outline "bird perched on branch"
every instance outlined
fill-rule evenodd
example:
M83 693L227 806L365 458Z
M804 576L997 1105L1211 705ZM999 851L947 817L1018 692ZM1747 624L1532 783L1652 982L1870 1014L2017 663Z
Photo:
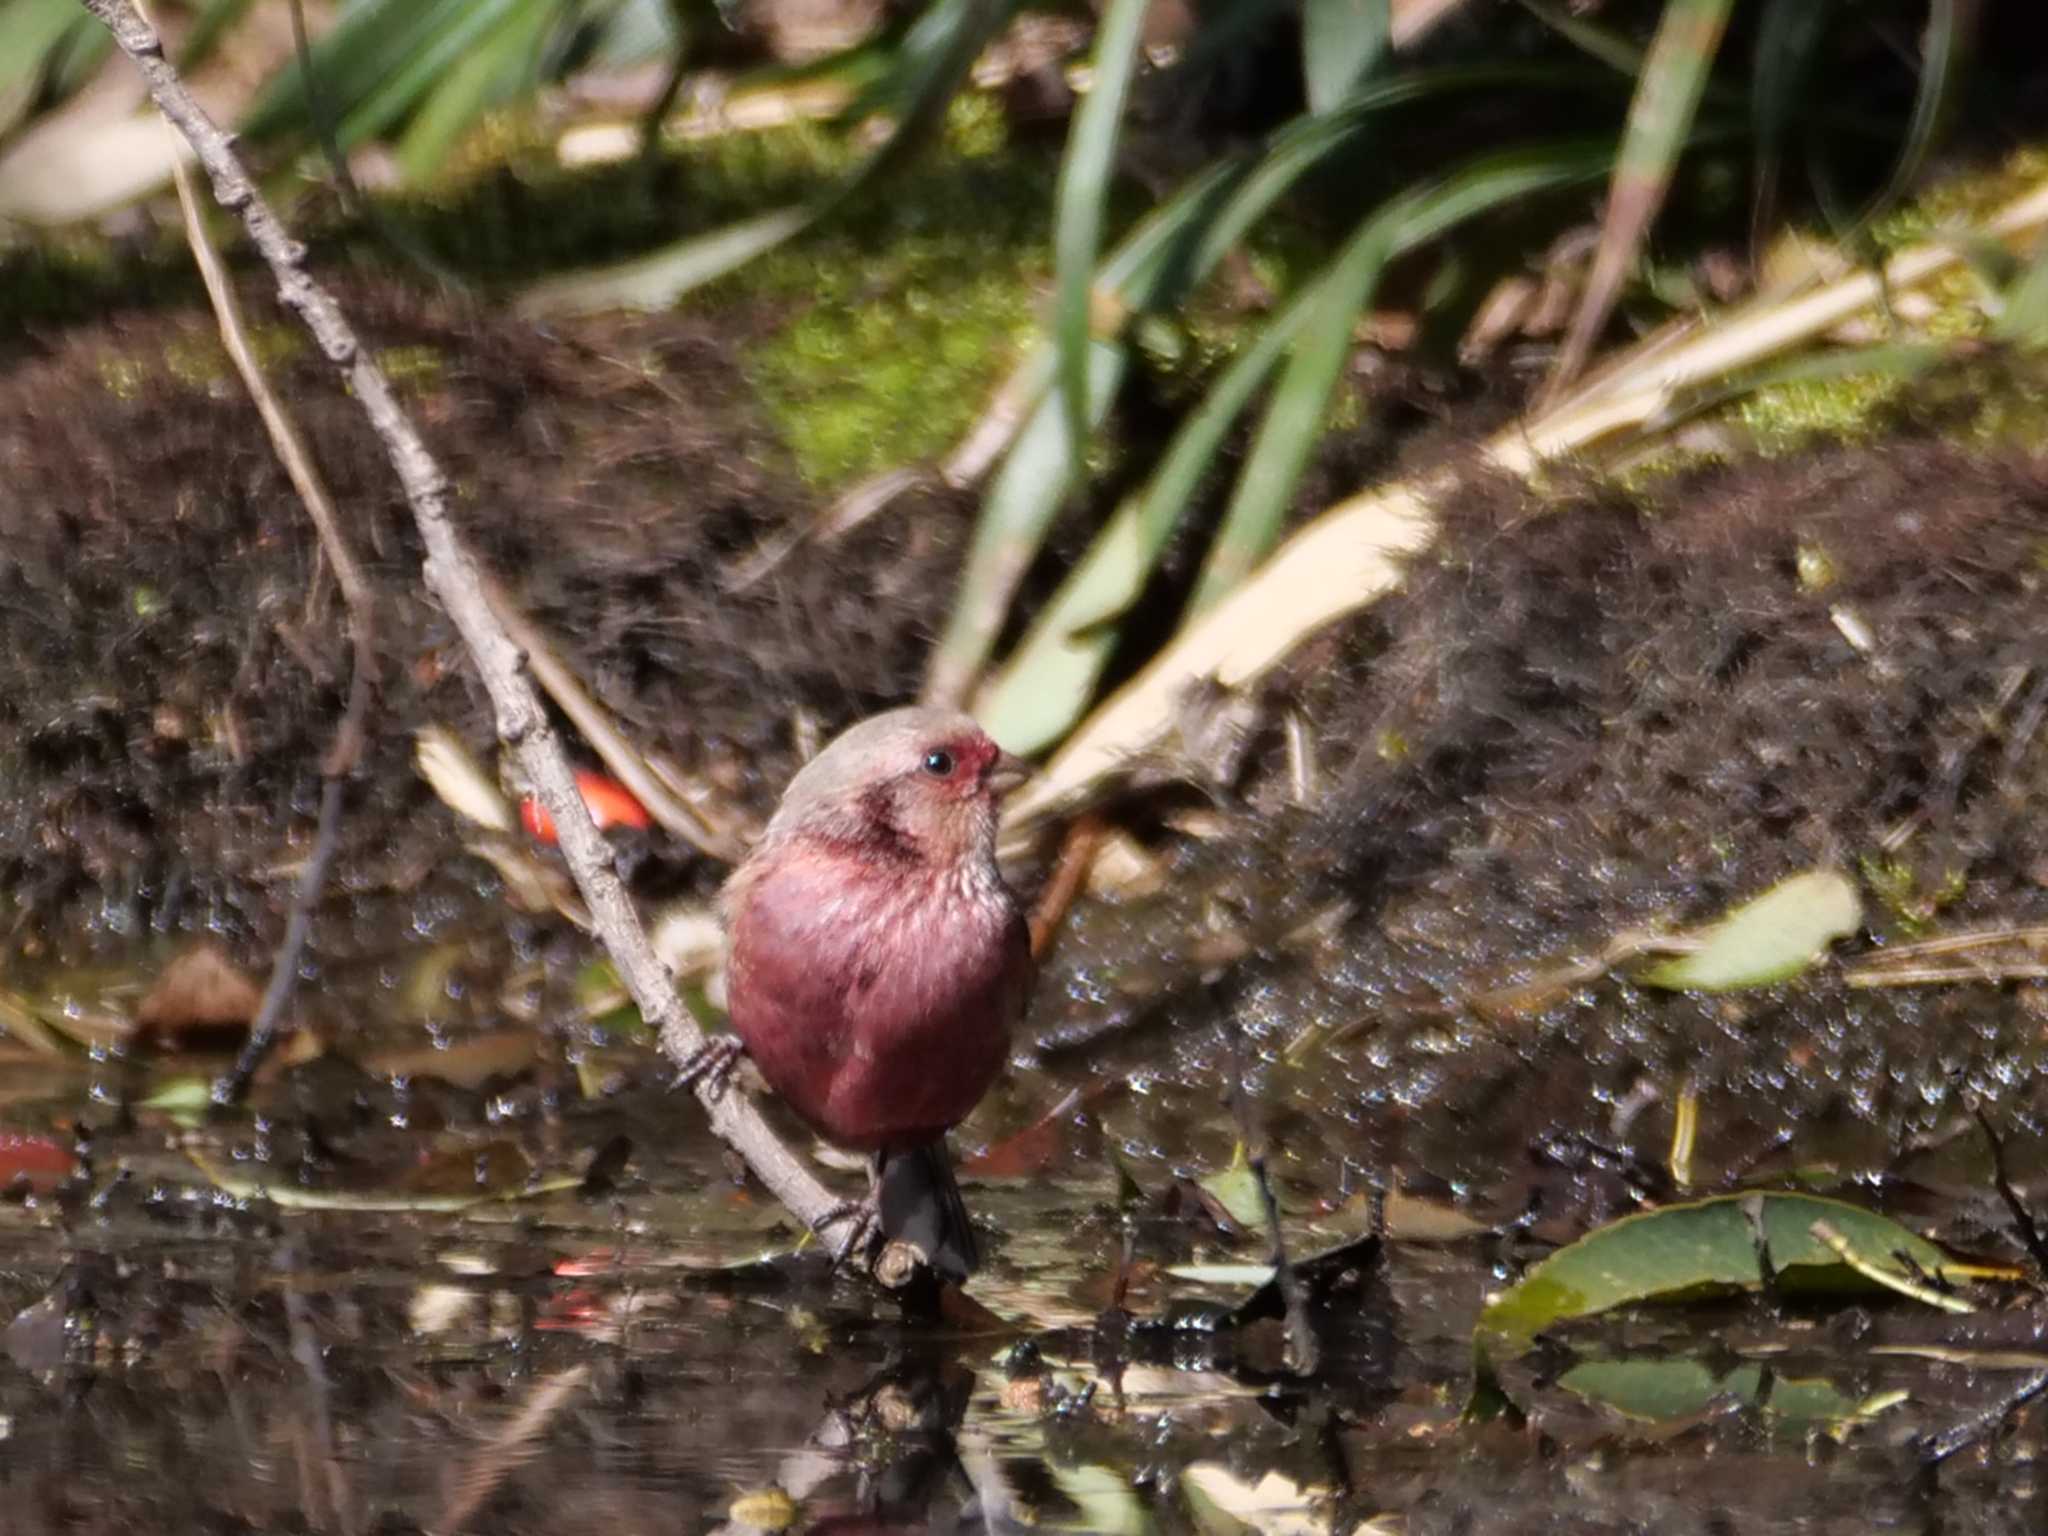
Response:
M973 1109L999 1074L1030 986L1032 963L1025 917L995 863L998 801L1024 773L966 714L907 707L871 718L842 733L794 777L761 840L729 879L722 896L728 936L727 998L737 1042L715 1046L711 1070L728 1070L742 1045L770 1086L825 1139L873 1155L870 1199L840 1214L856 1217L841 1252L873 1233L915 1244L943 1278L962 1280L977 1263L974 1237L945 1153L943 1136Z

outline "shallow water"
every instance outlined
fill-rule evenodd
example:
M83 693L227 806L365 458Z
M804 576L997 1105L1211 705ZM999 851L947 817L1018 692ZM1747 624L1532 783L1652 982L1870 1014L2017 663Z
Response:
M2031 1416L1929 1469L1914 1440L1966 1424L2048 1364L2029 1313L1949 1320L1893 1298L1807 1310L1775 1300L1624 1312L1501 1368L1517 1416L1469 1423L1473 1323L1482 1299L1542 1247L1499 1233L1361 1249L1316 1317L1325 1355L1312 1381L1286 1373L1278 1323L1235 1316L1249 1283L1176 1277L1171 1265L1258 1262L1263 1242L1162 1213L1159 1164L1126 1163L1144 1198L1085 1168L968 1183L994 1252L966 1307L920 1323L790 1244L776 1212L748 1194L681 1102L651 1083L547 1117L423 1131L364 1123L338 1150L277 1129L259 1166L251 1123L191 1131L150 1110L93 1136L88 1175L0 1210L0 1297L8 1312L0 1390L7 1531L669 1531L678 1529L1219 1531L1246 1528L1273 1531L1998 1531L2036 1524L2042 1434ZM577 1170L621 1135L633 1149L612 1189L490 1201L461 1212L296 1210L214 1188L191 1153L223 1175L394 1193L429 1141L484 1166L518 1151L543 1173ZM1394 1212L1411 1229L1443 1211L1408 1203Z

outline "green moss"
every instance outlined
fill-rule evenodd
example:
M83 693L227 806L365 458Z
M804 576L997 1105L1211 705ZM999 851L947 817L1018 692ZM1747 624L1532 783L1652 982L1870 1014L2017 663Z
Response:
M1960 899L1966 888L1965 874L1959 869L1944 869L1928 886L1922 879L1920 871L1899 858L1864 855L1858 860L1863 881L1906 938L1923 936L1940 913Z
M1736 416L1759 452L1769 455L1790 453L1817 436L1856 438L1866 434L1879 408L1898 399L1907 382L1898 374L1862 373L1822 379L1799 381L1768 386L1746 395L1736 407Z
M2048 397L2040 377L2023 367L1968 369L1967 402L1952 401L1956 388L1884 369L1773 385L1751 392L1732 411L1760 451L1771 454L1794 451L1818 436L1861 438L1892 427L1899 412L1966 403L1964 411L1947 410L1946 429L1983 444L2038 446L2048 439ZM1995 169L1947 178L1873 224L1870 234L1876 249L1886 255L1964 228L1977 227L2010 201L2048 177L2048 147L2034 146L2019 150ZM1967 262L1916 290L1910 318L1880 317L1904 342L1975 342L1989 329L1986 277Z
M1045 239L1053 175L1049 160L1010 152L994 105L972 95L955 102L942 143L930 158L867 198L847 219L771 253L708 292L701 302L717 303L741 296L768 300L785 313L781 324L742 354L746 374L804 477L820 490L834 488L876 471L935 456L951 446L985 408L990 393L1028 341L1051 268Z
M384 348L377 353L377 362L393 383L416 394L430 393L443 381L447 367L447 359L439 348L423 345Z

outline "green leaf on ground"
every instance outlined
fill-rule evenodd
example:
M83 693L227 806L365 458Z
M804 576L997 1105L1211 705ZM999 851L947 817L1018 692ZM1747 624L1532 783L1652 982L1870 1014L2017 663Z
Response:
M1595 1231L1549 1256L1486 1307L1477 1325L1481 1341L1519 1352L1539 1333L1564 1322L1647 1300L1674 1301L1760 1288L1764 1281L1759 1236L1779 1286L1802 1291L1863 1293L1871 1286L1811 1231L1822 1221L1843 1237L1861 1260L1909 1276L1935 1277L1952 1262L1940 1249L1892 1220L1845 1202L1800 1194L1765 1192L1724 1196L1627 1216Z
M1890 1393L1858 1399L1824 1378L1766 1378L1763 1365L1746 1361L1719 1375L1702 1360L1684 1358L1591 1360L1572 1367L1558 1378L1558 1385L1579 1396L1603 1404L1626 1417L1658 1424L1688 1420L1711 1410L1716 1402L1734 1401L1758 1409L1772 1419L1789 1426L1840 1425L1881 1412L1898 1401Z

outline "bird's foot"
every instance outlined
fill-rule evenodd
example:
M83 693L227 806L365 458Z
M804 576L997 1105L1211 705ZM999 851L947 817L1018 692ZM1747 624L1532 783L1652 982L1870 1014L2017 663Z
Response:
M701 1081L712 1100L720 1098L730 1087L740 1059L745 1053L745 1046L737 1037L729 1034L710 1036L685 1059L670 1087L678 1091L690 1089Z
M843 1267L857 1255L864 1257L880 1235L880 1210L878 1195L872 1192L859 1200L842 1201L825 1211L813 1225L813 1230L822 1242L832 1227L844 1224L847 1231L833 1246L834 1267Z

